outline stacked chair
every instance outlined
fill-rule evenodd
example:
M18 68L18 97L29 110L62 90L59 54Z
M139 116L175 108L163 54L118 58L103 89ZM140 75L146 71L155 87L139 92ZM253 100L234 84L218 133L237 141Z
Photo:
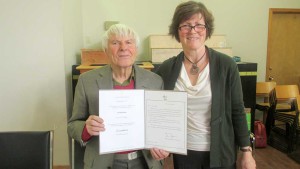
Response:
M296 133L296 127L299 120L298 119L299 114L297 98L299 101L299 90L297 85L276 85L275 90L276 94L275 105L276 103L275 110L271 116L268 120L271 126L270 134L268 140L269 145L284 152L291 153L294 149L294 145Z
M299 141L300 129L300 114L299 116L300 110L300 95L298 95L297 98L297 106L295 108L297 112L296 114L296 118L294 126L294 130L293 133L295 134L292 134L293 138L292 140L296 142L294 142L295 144L293 145L297 146L300 140ZM296 150L296 147L295 148Z
M296 117L295 122L293 126L293 130L291 132L292 137L290 144L291 144L290 147L294 149L293 150L292 152L288 154L289 156L290 157L296 161L300 164L300 149L298 147L299 143L300 144L299 140L300 130L300 114L299 116L300 108L300 95L298 96L297 97L297 103L295 107L296 111Z
M270 125L271 127L270 121L271 120L267 121L268 114L271 114L272 116L272 112L274 112L276 104L275 103L275 96L276 98L275 90L276 82L272 81L268 82L257 82L256 85L256 99L261 101L257 101L256 104L255 109L260 111L263 112L263 123L265 124L266 128L267 135L269 135L270 131ZM269 117L268 119L270 119Z

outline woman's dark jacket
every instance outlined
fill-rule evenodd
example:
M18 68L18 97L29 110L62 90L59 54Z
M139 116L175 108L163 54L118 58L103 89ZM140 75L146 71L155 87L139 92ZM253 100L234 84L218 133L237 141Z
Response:
M207 48L209 58L210 74L212 98L211 115L211 135L210 158L210 167L223 167L232 165L236 162L237 150L238 146L242 147L250 145L249 135L246 118L244 111L243 95L242 90L241 82L237 65L233 60L233 59L226 55L209 48ZM183 51L177 56L169 59L163 62L156 72L158 74L163 78L164 84L164 89L169 90L173 90L181 69L184 56Z

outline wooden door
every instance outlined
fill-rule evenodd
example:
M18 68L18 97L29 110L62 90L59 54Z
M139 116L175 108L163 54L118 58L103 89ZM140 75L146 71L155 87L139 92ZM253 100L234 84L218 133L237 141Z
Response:
M269 14L268 46L267 55L266 81L274 81L278 84L298 84L300 88L300 9L270 9Z

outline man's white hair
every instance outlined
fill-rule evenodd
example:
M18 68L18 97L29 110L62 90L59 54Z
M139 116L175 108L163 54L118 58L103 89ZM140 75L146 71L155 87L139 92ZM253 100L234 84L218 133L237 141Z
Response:
M135 41L136 47L138 47L140 42L138 34L131 28L123 24L114 24L116 25L112 25L104 34L102 40L102 48L104 52L107 48L108 46L108 41L111 36L124 37L131 37Z

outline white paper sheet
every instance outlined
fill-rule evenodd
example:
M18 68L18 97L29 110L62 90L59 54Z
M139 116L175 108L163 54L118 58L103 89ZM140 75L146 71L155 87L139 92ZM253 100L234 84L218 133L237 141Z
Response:
M146 130L146 142L145 147L150 148L154 147L159 148L166 150L170 152L174 152L182 154L186 154L187 146L186 148L187 113L186 115L187 107L187 94L184 92L162 91L145 91L145 110L146 116L145 120Z
M186 154L186 126L187 94L183 92L167 91L133 90L99 90L99 115L104 121L106 131L100 133L99 142L99 153L103 154L123 151L157 147L174 153Z

